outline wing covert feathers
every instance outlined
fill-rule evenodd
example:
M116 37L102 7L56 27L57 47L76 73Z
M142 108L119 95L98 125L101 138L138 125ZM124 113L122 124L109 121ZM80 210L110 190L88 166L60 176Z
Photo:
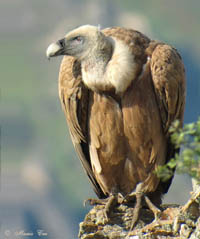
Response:
M183 124L184 113L186 92L185 79L185 71L183 63L181 58L179 54L176 49L166 44L154 41L152 41L149 45L149 47L145 50L150 59L151 74L158 106L160 111L160 115L162 122L163 128L167 142L167 149L165 163L167 163L170 159L174 157L175 153L179 153L179 149L175 149L174 145L172 144L170 139L169 128L174 120L180 120L180 126L184 125ZM161 194L167 192L172 181L173 177L166 182L160 181L157 189L158 193L160 191Z
M159 108L163 124L163 127L166 134L171 124L174 120L179 119L182 126L183 123L183 118L185 102L185 72L183 64L180 56L176 50L170 46L165 44L161 43L152 42L147 50L147 54L151 57L151 73L156 95Z
M89 178L92 183L94 190L99 198L106 197L103 193L96 180L92 171L89 152L88 144L87 125L87 120L88 114L87 110L89 98L89 94L88 89L85 88L81 80L81 72L80 63L72 57L65 56L62 61L59 74L59 94L61 102L62 107L66 117L69 129L73 144L85 171Z

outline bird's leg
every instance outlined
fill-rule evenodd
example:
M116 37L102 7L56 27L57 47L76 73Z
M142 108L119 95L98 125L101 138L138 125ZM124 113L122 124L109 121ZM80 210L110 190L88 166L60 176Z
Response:
M158 220L161 213L161 210L156 207L145 194L144 190L143 189L144 184L143 183L139 183L141 184L138 184L135 191L130 194L126 197L125 198L125 202L127 202L135 197L136 201L136 203L133 210L133 218L131 224L130 231L133 230L134 227L139 217L140 210L142 207L142 199L144 198L145 201L150 210L153 212L154 216L154 222Z
M139 217L139 213L142 206L142 193L138 192L137 191L135 195L136 199L136 203L134 207L133 214L133 216L131 224L130 231L133 230L134 227Z
M143 194L142 189L143 183L139 183L136 187L136 189L125 197L123 201L123 203L127 203L131 201L136 200L136 201L133 211L133 216L130 228L130 230L131 232L134 227L139 217L139 213L142 206L142 198Z
M106 219L108 220L109 217L111 213L114 208L118 203L118 195L116 194L111 194L108 199L107 203L105 205L104 214Z

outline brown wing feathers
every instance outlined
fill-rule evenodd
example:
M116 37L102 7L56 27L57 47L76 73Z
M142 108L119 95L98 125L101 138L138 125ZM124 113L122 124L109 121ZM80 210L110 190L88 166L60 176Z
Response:
M151 70L152 78L159 107L162 119L165 132L167 132L172 122L176 119L179 119L183 124L183 117L185 102L185 73L183 64L181 60L180 56L175 49L168 45L164 44L156 43L154 42L153 50L150 54L151 60ZM147 53L152 48L151 43Z
M89 151L87 131L87 120L88 114L87 110L89 97L88 89L85 88L81 80L80 69L80 63L76 61L73 57L64 57L60 68L59 79L59 94L63 110L66 116L67 121L73 144L85 171L89 178L92 183L95 192L100 199L106 196L103 193L96 180L92 171L90 158Z
M182 62L181 58L177 51L172 47L163 43L152 41L146 51L147 55L151 58L150 64L151 70L151 74L158 106L160 111L161 120L162 120L163 129L165 133L167 141L167 148L165 164L176 154L174 153L179 153L179 149L175 149L174 145L171 143L170 136L168 130L174 120L178 119L182 127L183 123L183 119L185 103L185 73L184 66ZM160 181L159 185L157 190L161 192L161 194L167 192L170 185L173 177L166 182Z

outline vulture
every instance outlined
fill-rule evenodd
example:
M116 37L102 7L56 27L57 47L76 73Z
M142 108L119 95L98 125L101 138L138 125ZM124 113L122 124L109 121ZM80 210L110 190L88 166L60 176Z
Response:
M170 141L169 128L173 121L178 120L183 124L183 120L185 101L185 72L183 63L179 54L176 49L169 45L158 41L151 40L146 36L138 31L120 27L107 28L102 30L98 27L90 25L83 25L71 31L61 39L49 46L46 53L48 58L64 55L60 68L59 77L59 95L61 103L68 125L73 144L84 169L93 186L95 192L100 200L107 199L107 203L111 203L110 199L117 198L123 198L121 202L135 198L135 209L137 213L143 202L151 208L155 215L159 212L157 206L161 205L162 195L168 191L172 178L165 182L159 179L155 171L158 167L167 163L174 155L177 149Z

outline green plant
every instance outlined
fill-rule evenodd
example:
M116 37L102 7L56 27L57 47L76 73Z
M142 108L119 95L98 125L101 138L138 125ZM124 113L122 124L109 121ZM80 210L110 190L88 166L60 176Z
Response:
M171 159L167 164L163 166L159 166L157 170L156 171L157 175L164 181L168 180L172 175L173 175L175 166L178 173L183 173L187 174L193 178L200 182L200 119L196 122L187 124L182 128L180 128L180 124L179 121L175 121L170 128L169 131L171 135L171 140L177 149L180 148L180 153L176 153L174 158Z

